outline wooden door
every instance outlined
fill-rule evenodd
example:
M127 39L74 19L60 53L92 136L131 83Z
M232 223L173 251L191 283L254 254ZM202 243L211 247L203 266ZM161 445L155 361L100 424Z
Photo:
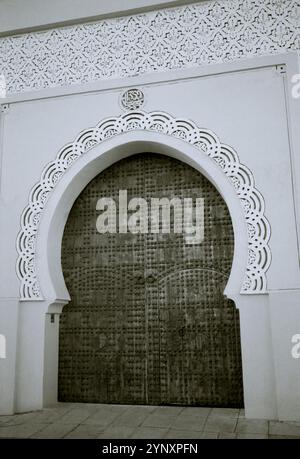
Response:
M115 403L202 405L217 406L243 406L243 396L241 359L238 311L232 301L225 299L223 293L231 268L233 253L233 233L231 221L226 205L214 186L199 172L179 161L160 155L145 153L122 160L100 174L89 184L77 199L70 213L65 229L62 248L62 266L72 301L64 308L60 322L59 379L59 400L64 401ZM100 197L112 197L117 203L119 190L127 190L129 197L143 197L149 202L152 197L204 198L204 241L200 244L188 244L183 234L174 234L172 224L170 234L98 234L96 227L96 203Z

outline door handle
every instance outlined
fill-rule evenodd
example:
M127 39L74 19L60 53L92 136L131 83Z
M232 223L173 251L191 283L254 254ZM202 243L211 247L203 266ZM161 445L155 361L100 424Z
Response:
M141 274L139 274L135 276L135 283L140 285L144 283L145 281L145 279L143 275Z
M148 275L147 274L146 280L150 283L154 283L157 279L157 277L152 273Z
M157 278L153 273L151 273L147 275L139 274L137 274L134 279L135 279L135 283L140 285L146 282L151 283L152 283L156 282Z

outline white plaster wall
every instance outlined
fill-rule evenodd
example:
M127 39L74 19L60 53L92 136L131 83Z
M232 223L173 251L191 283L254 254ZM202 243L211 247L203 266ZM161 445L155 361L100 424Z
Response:
M213 130L223 142L229 144L238 152L241 162L246 164L254 174L257 187L265 198L267 216L271 223L272 235L270 242L273 262L268 273L268 288L273 289L298 288L300 284L292 184L289 141L287 127L284 94L283 77L273 67L256 71L252 70L177 82L171 85L165 84L144 85L144 90L146 97L145 111L160 110L168 112L174 116L189 118L201 126ZM120 90L102 92L11 104L4 123L3 191L10 217L5 223L8 228L9 241L3 241L7 262L10 267L6 274L14 270L15 258L15 241L19 228L20 215L27 202L30 190L37 181L45 164L54 158L61 147L73 140L80 131L90 126L94 126L103 118L122 113L118 103ZM15 296L19 285L14 275L12 279L5 278L4 290L6 295ZM282 264L289 267L285 271L281 269Z
M296 359L292 356L291 350L293 346L292 341L293 336L300 333L300 291L288 290L290 291L283 291L271 292L269 296L269 306L273 351L278 412L279 420L300 419L300 358Z
M245 296L239 300L239 308L241 332L241 344L242 350L243 372L244 397L247 402L245 405L245 416L249 418L278 419L277 408L276 389L271 332L268 307L268 295L257 295L254 302L249 296Z
M246 413L249 417L300 419L297 402L300 398L299 374L300 360L292 361L290 355L290 334L294 331L300 333L299 306L299 296L286 294L284 308L275 293L279 290L288 291L300 289L299 264L292 182L292 172L296 179L300 179L299 169L291 168L291 153L286 111L284 81L285 76L272 67L230 72L213 76L205 76L163 83L156 82L143 85L146 98L145 111L160 110L168 112L174 116L188 118L200 126L213 130L223 142L235 148L240 158L253 172L257 187L265 198L266 214L272 229L270 244L273 260L267 276L269 290L275 292L269 297L251 295L240 301L241 326L245 392L248 402ZM1 271L1 296L7 312L3 316L7 322L0 321L8 337L8 348L12 348L11 359L1 367L2 372L1 379L7 381L2 388L0 405L3 412L13 411L14 388L14 349L16 345L17 308L11 309L7 298L17 298L19 284L15 270L16 253L15 244L18 231L21 212L26 205L31 187L36 183L45 164L54 158L61 147L73 140L80 131L99 122L103 118L122 113L118 101L121 91L119 88L91 93L11 103L7 114L3 115L4 121L2 140L3 152L1 213L7 217L1 221L1 252L6 266ZM47 343L52 343L53 349L57 349L56 334L45 325L45 306L43 302L24 303L19 306L19 318L16 399L16 411L24 411L42 406L44 384L54 387L49 374L44 375L44 358L51 361L49 368L57 361L49 355L50 350L44 348L45 330ZM9 327L7 317L12 314Z
M19 309L18 345L17 349L16 370L15 397L15 412L20 413L42 408L43 404L43 394L44 354L45 330L45 320L46 310L43 302L23 302Z
M51 2L44 0L26 0L26 7L24 7L24 0L1 0L0 5L0 34L22 31L29 29L48 27L52 25L63 25L80 20L81 22L99 18L128 14L147 11L150 9L182 5L186 3L192 3L192 0L130 0L130 2L123 0L51 0Z
M5 337L6 345L6 358L0 358L0 415L5 414L12 414L15 410L15 390L16 368L17 343L18 327L18 313L19 303L18 299L0 299L0 334Z

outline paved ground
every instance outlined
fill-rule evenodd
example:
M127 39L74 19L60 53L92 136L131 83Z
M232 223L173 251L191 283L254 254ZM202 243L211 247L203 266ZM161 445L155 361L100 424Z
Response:
M268 420L251 420L245 419L243 410L235 409L209 408L136 406L59 403L53 407L37 412L8 416L0 416L0 438L78 438L135 439L139 438L146 439L198 439L205 438L217 439L248 438L252 439L283 438L300 438L300 423L266 421Z

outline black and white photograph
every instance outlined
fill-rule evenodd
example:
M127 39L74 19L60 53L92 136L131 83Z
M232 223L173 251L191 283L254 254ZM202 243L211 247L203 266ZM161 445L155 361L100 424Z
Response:
M84 457L127 456L172 454L199 455L205 440L300 439L300 0L0 0L0 440L89 440L98 451ZM40 442L24 442L33 446Z

